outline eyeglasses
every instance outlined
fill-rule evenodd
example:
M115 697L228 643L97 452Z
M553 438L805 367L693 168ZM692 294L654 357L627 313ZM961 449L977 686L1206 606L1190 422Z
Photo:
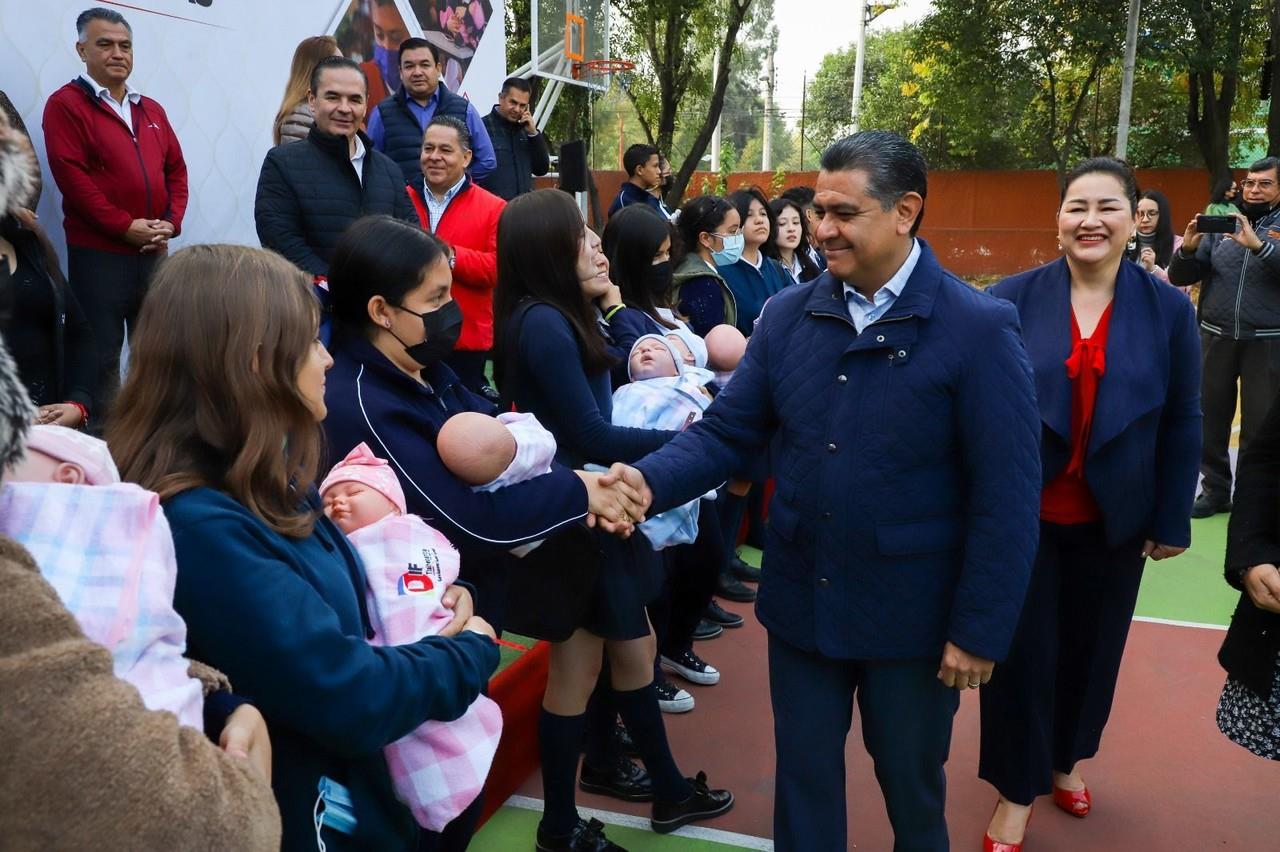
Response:
M1136 218L1141 219L1157 219L1159 215L1159 210L1138 210L1136 213Z
M1246 189L1251 189L1255 188L1263 190L1268 190L1276 186L1276 182L1271 180L1261 180L1247 179L1241 182L1241 186Z

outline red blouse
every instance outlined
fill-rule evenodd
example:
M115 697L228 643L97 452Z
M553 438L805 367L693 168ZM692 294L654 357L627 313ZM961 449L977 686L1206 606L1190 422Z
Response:
M1072 382L1072 398L1070 444L1072 452L1068 464L1043 490L1040 514L1041 520L1058 524L1079 524L1101 520L1101 513L1084 477L1084 467L1099 382L1105 371L1105 351L1113 302L1108 304L1090 338L1082 339L1075 313L1071 312L1072 350L1065 363L1067 375Z

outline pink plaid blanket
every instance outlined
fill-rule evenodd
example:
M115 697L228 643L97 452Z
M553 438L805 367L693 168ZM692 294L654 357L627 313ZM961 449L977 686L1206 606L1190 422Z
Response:
M453 614L440 603L444 590L458 578L460 557L447 538L415 515L389 516L348 536L364 564L368 586L366 592L370 617L376 636L371 642L383 645L407 644L437 633L451 620ZM483 694L456 721L428 721L384 749L397 796L410 808L421 827L438 832L464 810L481 792L500 739L502 720L499 706Z
M115 674L136 687L148 709L172 711L182 723L203 731L203 697L201 683L189 676L185 650L186 624L172 607L177 564L171 534L156 494L131 484L83 485L40 483L8 483L0 491L0 532L20 542L31 554L41 571L89 639L110 650Z

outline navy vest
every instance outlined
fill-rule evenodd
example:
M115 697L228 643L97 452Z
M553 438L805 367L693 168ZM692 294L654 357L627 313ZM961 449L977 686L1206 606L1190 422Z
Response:
M424 132L416 117L407 105L407 93L402 85L392 96L384 99L376 108L380 111L384 130L384 153L399 165L403 173L406 184L421 179L420 154ZM437 89L438 99L433 117L448 116L456 118L466 124L470 102L449 91L442 82Z

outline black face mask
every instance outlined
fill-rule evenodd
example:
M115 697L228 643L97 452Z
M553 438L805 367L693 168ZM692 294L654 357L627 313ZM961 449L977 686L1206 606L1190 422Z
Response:
M463 319L461 311L456 301L451 301L434 311L420 314L401 306L395 306L422 319L425 332L425 341L407 346L394 332L390 332L404 348L409 357L425 368L442 360L452 352L459 338Z
M672 286L673 274L671 262L667 260L650 266L645 281L650 293L662 300L668 295Z
M1265 202L1249 202L1241 200L1239 204L1242 211L1247 218L1252 221L1256 220L1269 212L1272 208L1272 204Z

